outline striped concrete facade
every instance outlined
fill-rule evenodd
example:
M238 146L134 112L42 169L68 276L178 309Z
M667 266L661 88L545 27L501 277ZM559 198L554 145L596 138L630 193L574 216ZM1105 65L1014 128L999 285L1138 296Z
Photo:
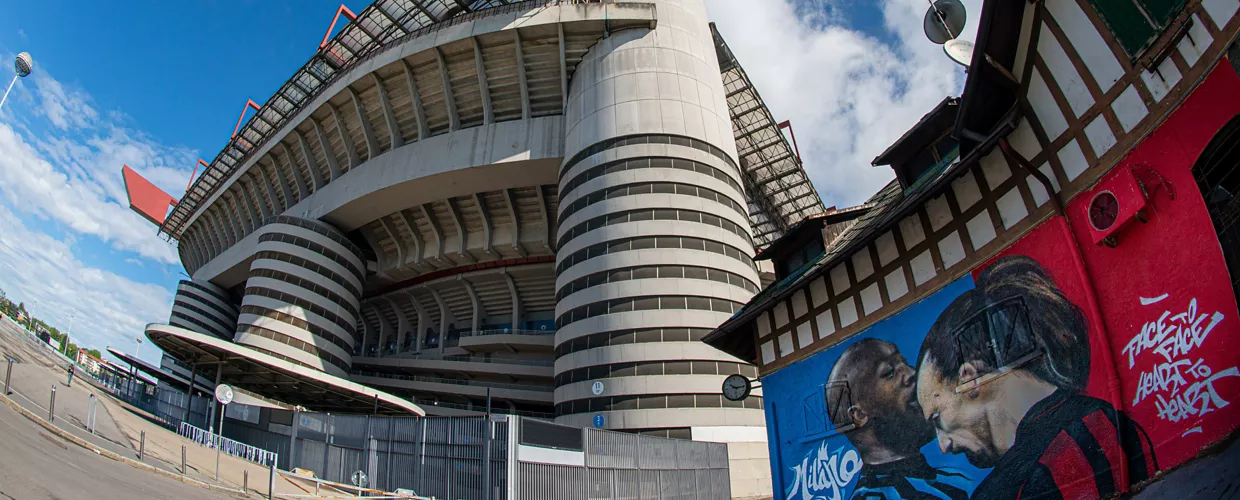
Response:
M577 425L597 425L600 414L605 428L650 431L667 430L667 435L686 438L716 429L763 425L760 397L738 403L721 399L719 385L728 374L757 375L753 367L698 340L737 311L760 286L752 258L754 249L725 93L704 6L700 0L658 2L659 22L655 29L633 29L613 34L590 49L572 81L565 119L568 130L565 160L561 165L557 264L556 421Z
M347 376L353 353L359 342L356 337L364 272L361 250L336 229L324 223L288 216L276 216L262 227L256 253L251 264L240 311L235 341L287 360L343 377Z
M225 339L231 339L236 327L238 312L224 289L205 281L183 280L179 282L169 321L170 325L175 326Z

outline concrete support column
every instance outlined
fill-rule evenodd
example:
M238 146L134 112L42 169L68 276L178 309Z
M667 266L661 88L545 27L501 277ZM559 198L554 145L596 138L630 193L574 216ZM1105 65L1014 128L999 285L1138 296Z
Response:
M364 274L364 264L360 249L340 231L326 223L287 216L277 216L261 229L254 259L251 264L235 336L235 341L292 362L345 377L351 364L353 348L358 342L356 326L360 317L360 300Z
M591 48L572 75L565 114L566 146L559 179L559 223L553 243L557 253L556 375L571 377L571 382L558 384L554 397L558 422L588 427L601 414L608 429L689 428L694 437L710 435L707 429L737 428L736 435L760 433L764 420L762 408L724 405L719 393L726 370L737 370L744 362L699 342L702 335L722 323L751 298L759 280L752 259L754 250L724 87L703 0L656 0L657 28L616 31ZM595 378L578 368L615 366L614 376ZM633 363L642 363L644 372L624 369ZM602 382L602 393L592 391L594 382ZM578 200L594 200L571 209Z
M178 285L169 321L170 325L225 339L231 339L237 326L238 310L225 290L209 282L200 280L181 280Z

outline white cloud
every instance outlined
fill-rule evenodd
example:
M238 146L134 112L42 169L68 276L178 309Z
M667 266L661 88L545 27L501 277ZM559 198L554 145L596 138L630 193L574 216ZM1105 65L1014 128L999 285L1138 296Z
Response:
M945 97L958 95L965 79L962 68L946 58L940 46L925 40L921 21L928 6L925 0L878 0L888 34L878 37L847 27L839 7L852 3L833 0L807 0L794 4L787 0L765 0L759 9L752 0L708 0L707 5L711 17L777 119L791 119L807 169L826 206L846 206L862 202L894 177L888 167L870 167L870 162ZM964 0L972 17L960 38L972 40L981 0ZM813 14L815 8L825 12L821 15Z
M171 291L157 284L136 282L108 271L90 267L78 260L69 244L38 231L26 227L19 218L6 207L0 205L0 277L0 286L10 299L23 301L35 316L64 331L73 315L71 342L102 350L106 346L113 346L131 353L135 337L141 335L146 324L152 322L167 322L173 296ZM152 349L142 358L158 360Z
M122 165L128 165L174 196L181 195L196 153L185 148L167 147L126 126L127 117L117 112L100 114L93 108L89 95L82 91L69 89L44 71L35 78L36 91L17 110L5 108L5 117L20 113L23 124L0 123L0 195L15 209L57 222L78 233L96 236L116 249L131 252L163 264L180 265L173 247L159 238L153 225L130 210L120 171Z
M19 38L23 41L27 41L27 35L24 29L18 29L17 34L18 32Z

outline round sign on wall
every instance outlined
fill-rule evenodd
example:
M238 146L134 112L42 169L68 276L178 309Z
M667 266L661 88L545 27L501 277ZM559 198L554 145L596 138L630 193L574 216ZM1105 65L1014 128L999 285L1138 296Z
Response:
M605 424L605 417L601 413L594 415L593 420L593 424L595 428L603 428Z
M592 393L597 396L602 394L604 390L604 386L603 382L599 381L595 381L592 385Z
M368 478L366 473L360 470L356 470L358 471L353 472L350 479L353 485L360 487L365 487L367 483Z
M221 384L216 387L215 394L216 400L221 404L225 405L229 404L233 401L234 395L233 390L227 384Z

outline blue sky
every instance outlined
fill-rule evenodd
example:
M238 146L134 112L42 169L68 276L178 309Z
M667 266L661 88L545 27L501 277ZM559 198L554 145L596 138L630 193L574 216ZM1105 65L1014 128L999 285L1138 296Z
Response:
M110 345L129 352L147 322L166 322L176 282L184 276L173 247L156 236L156 228L128 210L119 169L126 163L175 196L181 196L196 158L212 159L226 143L247 97L261 103L313 54L339 3L319 0L248 1L127 2L123 8L107 2L14 2L0 19L0 77L7 85L15 53L29 50L35 61L35 74L19 82L0 114L0 290L36 308L34 314L63 329L74 316L73 337L80 344L101 349ZM889 171L869 167L869 160L946 95L957 93L964 74L920 34L926 0L707 0L710 14L779 119L792 119L808 171L829 206L859 203L892 177ZM158 363L158 352L146 346L141 357ZM345 3L356 13L368 4L362 0ZM980 0L965 0L975 13Z

